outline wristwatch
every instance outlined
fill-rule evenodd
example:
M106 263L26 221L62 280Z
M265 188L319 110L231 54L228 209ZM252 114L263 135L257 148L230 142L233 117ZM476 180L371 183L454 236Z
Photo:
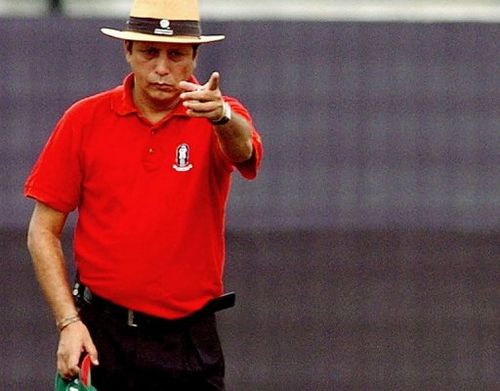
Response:
M215 125L223 125L227 123L231 120L232 116L232 113L230 104L224 101L223 106L223 110L222 114L220 118L214 121L210 121Z

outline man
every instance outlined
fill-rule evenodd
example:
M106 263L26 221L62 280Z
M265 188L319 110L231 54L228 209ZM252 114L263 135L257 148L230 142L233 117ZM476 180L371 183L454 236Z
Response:
M220 75L214 72L205 84L200 85L194 77L199 44L222 40L225 36L201 36L197 0L137 0L133 3L127 30L101 29L103 33L123 41L126 60L132 71L121 86L77 102L60 119L25 185L25 194L36 201L28 232L28 244L38 281L54 315L60 335L57 356L57 367L61 376L68 379L76 376L81 355L88 352L94 365L92 376L94 386L99 390L224 390L224 363L213 312L229 305L218 301L223 292L224 216L231 171L235 168L247 179L256 177L262 153L261 142L247 110L235 99L222 96L219 85ZM77 286L79 305L75 304L69 284L60 239L67 215L78 208L78 219L74 239L75 260L79 276Z

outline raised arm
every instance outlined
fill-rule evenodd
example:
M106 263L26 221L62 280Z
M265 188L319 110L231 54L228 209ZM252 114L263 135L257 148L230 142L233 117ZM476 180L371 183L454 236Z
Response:
M245 119L236 113L231 113L231 120L222 124L217 123L230 109L224 101L219 86L220 76L218 72L214 72L206 84L202 86L187 82L181 82L180 86L186 91L180 96L184 102L184 106L188 109L187 114L193 117L203 117L215 122L214 127L220 144L222 149L228 158L234 163L241 163L251 158L253 153L252 136L252 127Z

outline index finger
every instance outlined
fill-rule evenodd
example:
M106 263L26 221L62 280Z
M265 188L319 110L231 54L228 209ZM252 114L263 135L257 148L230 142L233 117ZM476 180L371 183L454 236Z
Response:
M208 89L213 91L218 89L219 88L220 74L217 72L213 72L210 77L209 82L208 80L207 87Z

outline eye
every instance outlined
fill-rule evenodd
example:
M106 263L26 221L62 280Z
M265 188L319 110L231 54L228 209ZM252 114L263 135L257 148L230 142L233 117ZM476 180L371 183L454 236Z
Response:
M149 48L142 49L141 52L145 57L151 58L157 55L159 50L153 47L149 47Z
M171 58L173 60L181 60L186 55L183 51L174 49L173 49L168 52L169 58Z

